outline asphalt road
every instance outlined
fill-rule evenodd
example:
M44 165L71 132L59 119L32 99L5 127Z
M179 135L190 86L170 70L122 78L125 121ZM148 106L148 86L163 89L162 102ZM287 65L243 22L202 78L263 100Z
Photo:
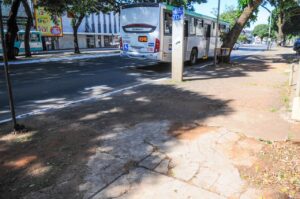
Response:
M17 115L19 115L43 109L50 109L76 101L94 97L106 93L136 85L149 80L153 80L170 76L170 64L158 64L154 62L124 58L117 56L92 59L88 59L34 64L14 65L11 66L11 77L13 84L13 89ZM10 114L9 109L3 68L0 68L0 122L10 118ZM232 54L233 59L242 59L260 52L266 49L266 46L255 46L247 45L242 47L238 50L234 50ZM199 65L199 67L208 63L202 61Z

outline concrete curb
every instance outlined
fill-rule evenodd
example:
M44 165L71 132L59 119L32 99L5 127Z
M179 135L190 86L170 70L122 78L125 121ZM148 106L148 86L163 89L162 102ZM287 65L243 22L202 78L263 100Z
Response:
M293 101L292 111L292 115L291 117L293 120L300 121L300 97L295 97Z
M86 59L96 58L105 57L118 56L119 54L119 52L117 51L115 52L109 52L97 54L82 55L74 56L71 55L71 56L55 58L56 57L48 58L35 59L27 60L13 61L9 62L9 65L19 65L26 64L41 63L45 63L50 62L75 60ZM2 66L5 64L1 63L0 62L0 66Z

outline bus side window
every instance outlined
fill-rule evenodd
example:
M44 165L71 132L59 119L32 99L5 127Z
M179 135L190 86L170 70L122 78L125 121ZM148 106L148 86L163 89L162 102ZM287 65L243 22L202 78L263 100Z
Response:
M185 20L184 23L184 37L188 37L189 33L188 35L189 30L188 32L189 26L188 20Z
M191 20L190 19L189 30L189 35L195 35L196 33L196 22L194 22L198 20L192 17L190 18Z
M197 20L196 33L197 36L203 36L203 31L204 31L202 23L203 20Z
M217 25L214 21L213 24L212 29L211 36L216 36L216 31Z
M205 32L206 38L210 38L211 36L211 31L212 27L211 29L211 24L205 24L205 28L206 34Z
M164 35L172 35L172 14L168 12L165 12L164 15Z

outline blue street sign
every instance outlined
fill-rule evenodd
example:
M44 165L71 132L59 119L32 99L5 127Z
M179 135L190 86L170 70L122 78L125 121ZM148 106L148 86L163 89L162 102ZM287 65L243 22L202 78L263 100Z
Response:
M182 19L184 12L184 8L182 7L174 7L172 11L172 17L174 21L178 21Z
M128 44L124 44L123 49L125 50L123 51L128 51L129 47Z

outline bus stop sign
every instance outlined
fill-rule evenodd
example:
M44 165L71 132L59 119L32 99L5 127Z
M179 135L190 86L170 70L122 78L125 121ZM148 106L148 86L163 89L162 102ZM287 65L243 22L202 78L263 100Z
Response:
M182 19L184 11L183 7L174 7L172 11L172 16L174 21L180 21Z

